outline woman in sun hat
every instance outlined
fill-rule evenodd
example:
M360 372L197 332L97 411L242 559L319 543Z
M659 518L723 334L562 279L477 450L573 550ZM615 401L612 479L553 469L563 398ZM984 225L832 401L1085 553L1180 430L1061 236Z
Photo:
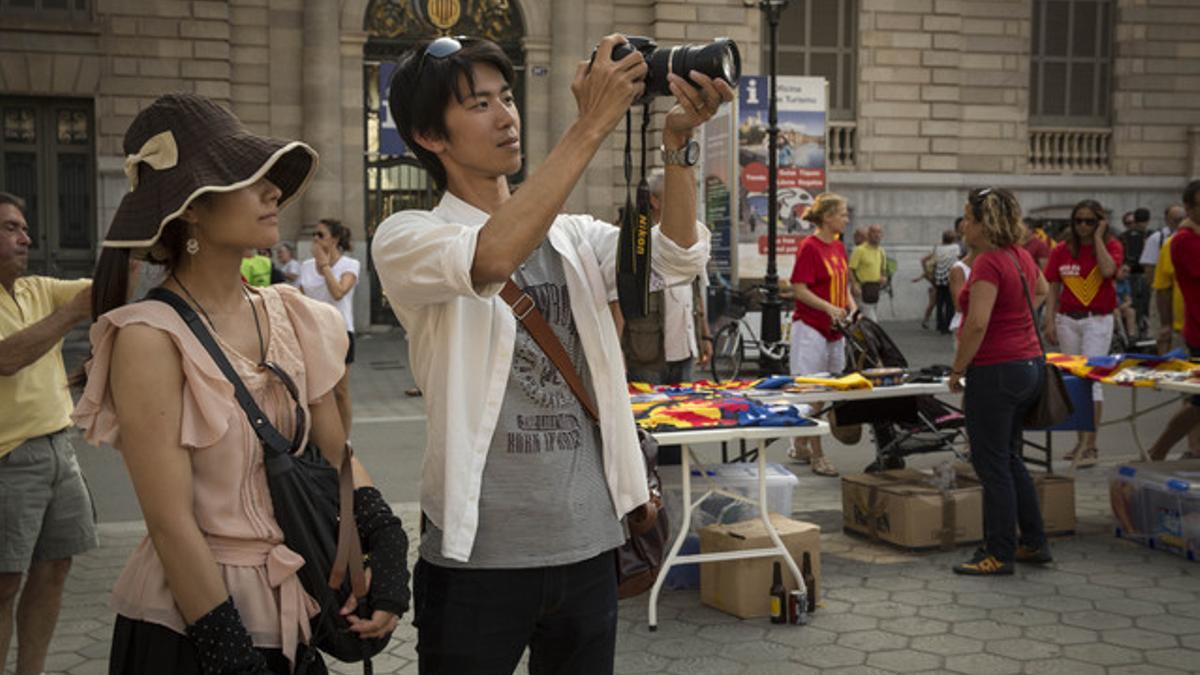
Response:
M130 255L163 264L168 272L162 287L184 298L201 319L272 424L287 434L303 421L281 379L267 366L271 362L295 382L311 423L309 437L326 451L345 447L345 435L330 391L343 373L347 341L343 321L334 308L309 299L288 285L249 289L240 278L240 260L245 249L269 248L278 242L278 213L302 192L316 170L317 154L304 143L266 138L249 133L233 115L203 96L176 94L161 97L136 117L123 139L130 190L120 204L104 242L93 289L92 357L87 366L87 385L74 417L92 444L109 443L122 452L150 534L133 553L111 593L116 614L109 673L325 673L324 664L309 646L309 617L317 608L295 575L305 560L286 546L272 506L260 444L221 370L173 308L155 300L126 305ZM354 508L364 548L372 552L371 618L348 617L352 630L366 638L387 635L408 606L405 533L360 465L355 464Z

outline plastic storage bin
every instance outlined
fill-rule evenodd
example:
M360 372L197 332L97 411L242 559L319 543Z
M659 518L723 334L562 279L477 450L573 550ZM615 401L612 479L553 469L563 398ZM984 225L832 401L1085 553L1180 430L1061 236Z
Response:
M1164 463L1140 463L1118 466L1109 479L1111 505L1117 521L1116 536L1132 539L1153 548L1165 550L1195 561L1200 557L1200 462L1187 461Z
M714 486L748 498L753 502L739 501L725 495L715 494L706 499L693 513L689 530L693 532L712 524L741 522L758 516L758 463L732 463L691 466L691 498L693 502ZM794 491L799 482L796 476L782 464L766 464L766 479L768 511L788 516L792 515ZM664 498L669 516L672 538L678 531L683 519L681 466L660 466L658 470L663 486Z

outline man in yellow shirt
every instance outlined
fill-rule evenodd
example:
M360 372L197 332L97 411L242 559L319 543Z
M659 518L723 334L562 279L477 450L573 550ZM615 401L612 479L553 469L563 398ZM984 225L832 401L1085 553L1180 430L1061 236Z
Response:
M887 283L886 253L881 244L883 235L882 226L873 223L867 230L867 240L865 244L857 246L852 251L848 265L851 274L852 292L860 299L859 306L864 316L877 322L877 306L881 290Z
M1169 247L1174 236L1172 233L1162 244L1154 270L1152 283L1160 319L1157 347L1161 355L1171 350L1175 334L1182 334L1185 312L1183 294L1174 279L1174 268ZM1194 427L1187 433L1188 451L1183 458L1200 458L1200 427ZM1191 405L1190 401L1184 400L1184 409ZM1184 412L1178 411L1176 417Z
M37 276L25 276L30 241L21 198L0 191L0 437L0 672L4 669L13 630L15 605L19 638L16 675L42 674L61 603L62 593L72 558L98 545L92 504L67 432L73 407L61 354L61 339L72 327L90 317L90 280L66 281ZM16 600L24 576L27 582Z

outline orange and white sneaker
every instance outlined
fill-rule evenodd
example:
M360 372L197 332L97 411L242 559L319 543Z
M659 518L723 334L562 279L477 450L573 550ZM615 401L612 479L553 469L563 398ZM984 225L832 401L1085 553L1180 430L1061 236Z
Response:
M1013 563L1001 561L982 548L976 550L974 557L970 560L953 567L953 572L960 575L989 576L1011 575L1015 572Z

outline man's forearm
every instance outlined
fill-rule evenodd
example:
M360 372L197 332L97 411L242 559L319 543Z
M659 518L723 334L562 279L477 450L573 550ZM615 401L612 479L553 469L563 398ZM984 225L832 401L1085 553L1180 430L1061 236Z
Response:
M536 172L525 181L517 192L492 214L479 233L471 272L472 282L478 285L504 282L545 238L552 223L606 136L578 120L568 130Z
M669 165L664 169L663 206L661 226L662 234L681 247L689 248L697 242L696 225L696 193L694 171L692 167ZM663 143L668 150L678 149L686 145L690 137L671 135L664 132Z
M82 319L64 307L31 326L14 334L0 342L0 376L12 376L22 369L32 364L57 344L70 329Z
M1159 316L1160 326L1170 328L1173 323L1173 310L1172 299L1173 288L1156 289L1155 294L1155 300Z

